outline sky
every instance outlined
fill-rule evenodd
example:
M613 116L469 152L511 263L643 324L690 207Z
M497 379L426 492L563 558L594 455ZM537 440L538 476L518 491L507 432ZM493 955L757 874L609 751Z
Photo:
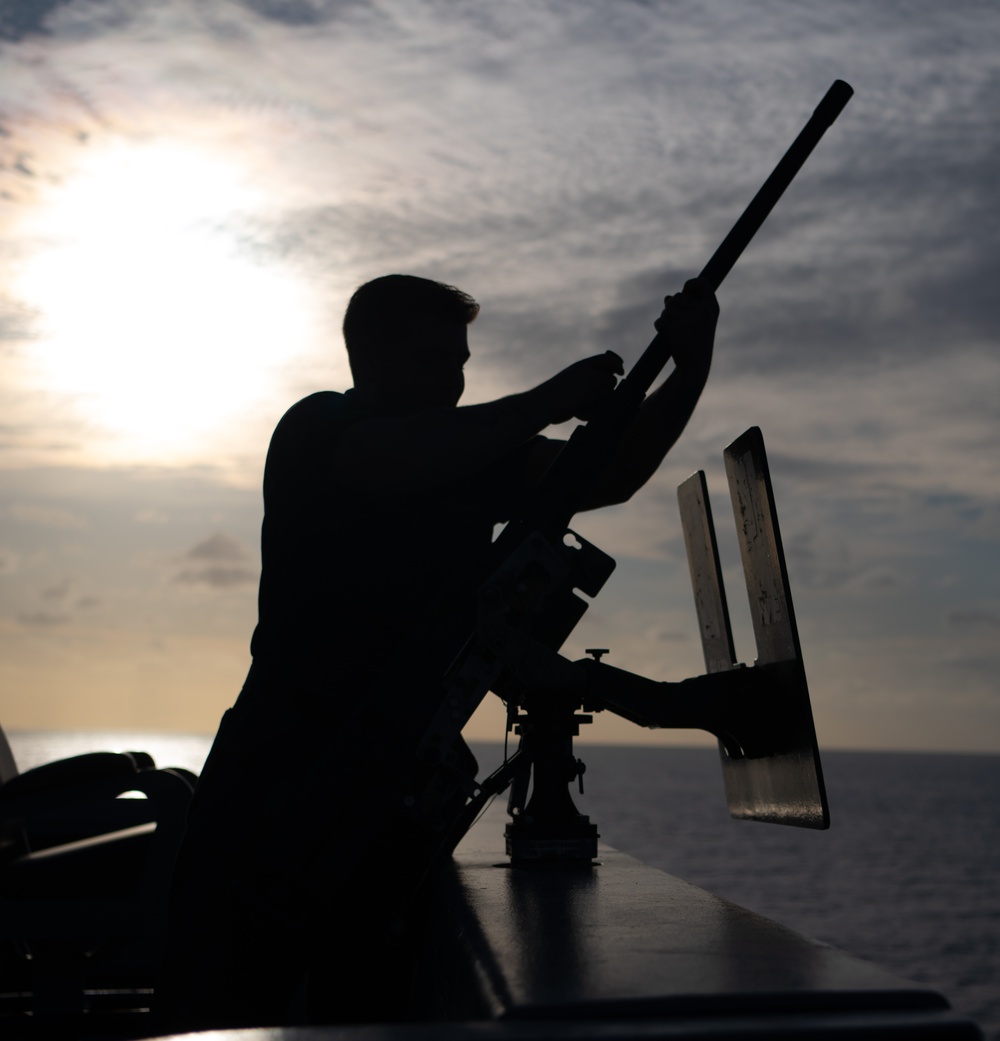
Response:
M241 688L255 616L262 468L270 432L287 407L310 391L350 386L338 325L350 292L367 279L398 270L454 283L479 299L465 401L485 401L535 384L581 356L613 348L631 365L649 341L662 298L698 272L836 78L857 92L723 286L713 372L693 421L657 475L626 505L577 517L576 530L618 559L618 569L564 648L572 658L594 645L612 648L608 662L657 679L678 680L704 671L674 490L695 469L707 473L740 661L755 659L721 451L750 425L761 426L768 451L820 747L987 752L1000 751L1000 317L997 310L1000 10L993 2L770 0L514 0L492 5L423 0L6 0L0 6L0 716L4 728L118 728L210 733ZM708 743L705 734L642 730L602 713L588 730L587 741ZM503 719L491 698L467 733L502 740Z

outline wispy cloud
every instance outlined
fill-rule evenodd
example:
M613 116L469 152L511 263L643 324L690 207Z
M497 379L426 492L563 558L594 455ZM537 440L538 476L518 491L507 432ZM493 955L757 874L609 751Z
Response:
M15 572L18 568L20 560L19 554L14 551L4 547L0 547L0 575L6 575Z
M259 571L248 565L249 554L236 540L225 534L218 532L199 542L186 552L182 558L184 565L174 578L175 582L187 585L200 585L218 589L227 589L257 583Z
M78 514L66 509L36 504L16 503L7 507L0 512L10 519L23 524L34 525L54 529L78 529L86 526L86 520Z
M987 632L994 632L1000 628L1000 612L970 609L970 610L958 610L950 612L947 619L949 624L963 630L967 630Z
M66 614L60 614L44 611L37 611L18 614L18 621L25 626L45 628L66 625L70 620L70 616Z

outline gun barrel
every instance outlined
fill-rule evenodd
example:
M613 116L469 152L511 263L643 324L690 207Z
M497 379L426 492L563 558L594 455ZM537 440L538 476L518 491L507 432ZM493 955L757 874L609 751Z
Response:
M781 196L790 184L827 129L837 118L853 94L853 87L841 80L836 80L816 108L814 113L701 272L699 277L707 279L716 291L737 260L763 223Z
M666 336L657 334L612 395L606 408L587 424L576 428L565 448L536 489L532 503L531 526L561 531L575 513L580 497L613 456L615 445L670 357L669 345ZM852 96L854 90L845 82L837 79L827 92L804 127L700 274L717 289L778 201L822 136Z
M829 89L800 133L700 273L717 290L819 141L825 131L837 117L853 94L853 87L838 79ZM640 357L616 392L624 408L635 409L668 361L670 354L665 338L658 334Z

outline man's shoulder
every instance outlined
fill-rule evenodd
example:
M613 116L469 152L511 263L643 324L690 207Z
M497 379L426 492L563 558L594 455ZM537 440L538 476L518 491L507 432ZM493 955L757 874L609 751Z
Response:
M304 417L316 415L325 416L355 409L354 396L350 391L344 392L325 390L314 392L299 400L287 410L282 419Z
M336 430L364 418L366 413L351 391L342 392L326 390L315 392L303 398L291 406L284 414L278 424L276 431L286 434L292 430Z
M319 391L304 397L289 408L279 421L271 437L265 469L265 484L271 483L279 474L290 477L326 458L331 447L346 429L365 418L365 412L359 405L351 392Z

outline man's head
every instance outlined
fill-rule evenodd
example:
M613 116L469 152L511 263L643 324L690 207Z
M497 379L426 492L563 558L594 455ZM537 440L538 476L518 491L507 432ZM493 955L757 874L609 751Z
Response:
M385 276L364 284L353 294L344 317L343 332L356 389L384 406L407 411L455 405L464 389L463 366L468 358L467 327L479 313L479 305L471 297L452 286L419 277L399 274Z

